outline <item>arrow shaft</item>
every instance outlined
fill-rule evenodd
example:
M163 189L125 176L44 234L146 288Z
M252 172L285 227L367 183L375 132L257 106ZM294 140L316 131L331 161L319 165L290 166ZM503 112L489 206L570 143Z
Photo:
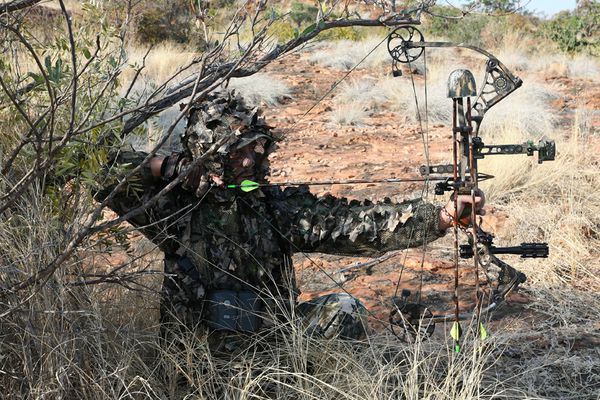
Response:
M339 185L344 184L358 184L381 183L407 183L414 182L437 181L443 181L447 178L437 177L431 177L429 178L391 178L371 180L363 179L336 180L324 181L294 181L280 182L258 183L253 183L251 186L258 188L259 187L284 186L300 186L304 185L311 186ZM251 185L235 185L227 185L228 188L237 188Z

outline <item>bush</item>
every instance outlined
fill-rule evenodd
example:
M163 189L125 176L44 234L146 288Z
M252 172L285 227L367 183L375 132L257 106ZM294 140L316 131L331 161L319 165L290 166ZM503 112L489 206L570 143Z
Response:
M270 32L281 42L286 42L293 39L298 36L299 31L289 22L285 20L278 20L272 23L270 28Z
M563 52L574 53L586 50L592 53L598 53L600 49L600 45L598 31L600 27L600 3L594 2L587 2L579 7L574 11L565 11L558 14L552 19L542 24L541 34L556 43Z
M296 23L299 29L303 24L310 24L315 22L318 11L317 7L297 2L291 4L290 17L292 21Z
M427 18L424 22L425 33L437 37L443 37L455 42L462 42L474 45L482 45L481 33L489 23L492 18L495 20L498 18L474 15L468 15L460 19L451 19L435 17L431 18ZM437 15L453 17L458 17L463 14L457 8L443 7L439 6L433 8L433 12Z
M326 40L337 41L341 40L356 41L361 40L364 36L360 30L356 28L352 27L346 27L342 28L337 28L326 31L319 35L322 40Z
M152 5L148 5L140 14L137 26L137 35L139 40L144 43L156 44L165 41L171 41L179 43L198 44L204 42L200 35L196 33L195 20L195 16L186 2L180 0L172 2L160 1Z
M451 19L436 17L425 20L424 26L426 34L436 37L443 37L454 42L465 43L486 48L500 48L504 46L507 34L512 33L519 32L526 35L533 34L536 30L536 19L531 16L515 13L503 15L468 15L459 19ZM454 17L460 17L462 13L453 8L445 7L436 7L434 13L438 15Z

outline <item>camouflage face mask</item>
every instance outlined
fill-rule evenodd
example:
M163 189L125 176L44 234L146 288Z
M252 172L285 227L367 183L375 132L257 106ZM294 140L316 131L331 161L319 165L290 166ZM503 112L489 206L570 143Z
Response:
M224 176L226 163L231 152L242 148L256 142L257 163L261 163L269 152L273 150L276 139L270 132L271 128L260 115L257 108L252 109L246 106L242 98L230 91L211 93L206 100L193 105L190 111L187 128L182 138L183 145L188 157L193 159L201 156L212 146L223 138L230 138L203 165L208 175ZM260 171L261 174L267 171Z

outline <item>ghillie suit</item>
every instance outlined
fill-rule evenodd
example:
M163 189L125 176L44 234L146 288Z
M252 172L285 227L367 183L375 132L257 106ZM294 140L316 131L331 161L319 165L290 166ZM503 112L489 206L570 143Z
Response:
M179 186L168 192L149 208L128 220L165 253L165 273L161 311L163 325L172 322L174 318L186 324L204 326L215 332L254 332L277 320L289 320L298 295L291 257L294 252L321 252L333 254L370 256L387 251L422 245L443 235L438 228L439 207L416 200L397 204L387 200L379 203L351 201L329 195L318 197L310 193L307 187L292 188L264 187L247 193L237 189L228 189L210 184L209 174L215 174L227 180L227 155L233 149L256 143L265 158L275 142L268 126L255 110L248 109L241 99L229 94L218 94L192 107L183 143L186 149L184 153L169 156L180 161L166 164L172 166L181 165L180 159L197 159L222 138L228 138L222 146L202 164L200 184L195 188ZM363 338L366 333L365 308L359 301L345 294L321 297L298 307L297 311L304 316L304 324L311 332L330 337L337 334L352 338ZM120 216L145 203L180 173L176 167L167 168L163 179L152 177L149 168L143 168L117 194L108 204ZM128 170L140 164L148 154L121 150L113 159L117 164L126 165ZM108 185L96 196L102 199L113 189L114 185ZM267 171L259 170L257 176L264 177ZM257 163L261 169L266 163Z

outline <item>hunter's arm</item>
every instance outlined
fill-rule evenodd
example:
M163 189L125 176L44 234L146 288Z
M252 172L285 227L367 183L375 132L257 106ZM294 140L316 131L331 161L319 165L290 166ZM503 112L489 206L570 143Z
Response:
M388 201L378 203L351 201L331 196L316 197L309 192L307 188L288 188L282 194L282 198L277 208L280 215L288 218L286 234L298 250L337 254L372 255L392 250L415 247L434 240L444 235L447 221L441 220L441 207L418 200L395 203Z
M111 157L109 162L105 166L103 175L93 196L99 201L104 201L135 168L141 165L137 172L129 177L124 185L120 186L106 205L120 216L127 214L144 204L159 192L167 182L160 175L163 157L159 156L154 157L144 163L148 153L135 151L120 151ZM128 222L140 229L143 234L167 252L173 245L170 234L172 219L178 216L172 212L170 205L177 204L176 195L170 192L160 198L156 206L149 207L129 218Z

